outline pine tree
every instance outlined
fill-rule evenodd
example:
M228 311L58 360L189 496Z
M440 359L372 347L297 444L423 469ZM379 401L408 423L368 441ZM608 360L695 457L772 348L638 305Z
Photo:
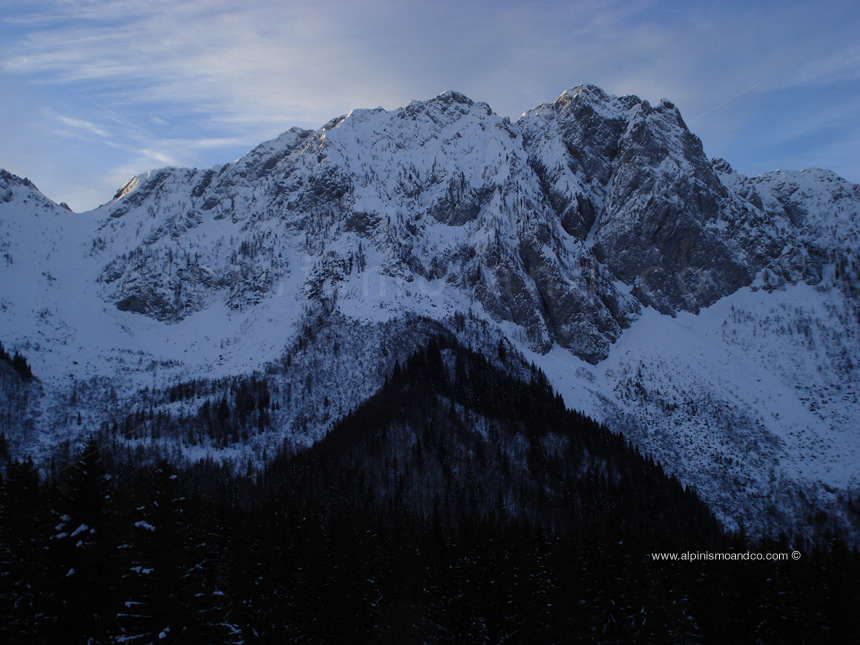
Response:
M0 510L0 612L0 634L6 642L32 639L37 634L39 605L38 598L40 587L44 584L45 562L43 545L46 538L47 516L45 500L39 476L31 458L23 462L15 460L7 464L7 477L2 486Z
M125 642L172 642L185 628L186 606L191 602L183 581L186 564L183 551L188 535L184 522L183 498L179 494L177 471L168 462L161 460L142 483L143 491L130 529L131 535L125 573L126 599L118 617Z
M67 642L103 642L115 631L116 601L115 590L119 585L110 480L106 474L99 445L91 438L80 452L78 461L66 469L65 493L57 501L59 520L55 533L49 541L49 554L54 593L51 598L51 609L53 624L46 628L47 638Z
M185 566L180 583L187 601L184 605L186 623L181 634L175 634L176 639L182 636L182 641L204 642L214 645L243 643L240 626L236 622L231 605L234 599L231 593L228 561L231 553L230 528L238 523L236 518L232 517L229 506L225 505L211 509L199 502L187 505L187 509L195 506L195 513L189 516L189 531L186 552L184 556Z

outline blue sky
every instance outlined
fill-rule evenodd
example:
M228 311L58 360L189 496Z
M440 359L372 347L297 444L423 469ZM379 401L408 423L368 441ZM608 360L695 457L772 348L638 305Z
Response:
M489 103L499 115L514 117L580 83L593 83L614 94L635 94L654 103L665 97L674 101L710 156L724 156L738 171L751 175L779 168L829 167L853 182L860 182L860 6L855 2L624 2L480 1L268 2L55 0L20 2L3 0L0 9L0 166L32 180L48 197L84 211L108 200L128 176L167 165L205 167L234 160L257 144L295 126L314 128L353 108L382 106L390 109L452 89Z

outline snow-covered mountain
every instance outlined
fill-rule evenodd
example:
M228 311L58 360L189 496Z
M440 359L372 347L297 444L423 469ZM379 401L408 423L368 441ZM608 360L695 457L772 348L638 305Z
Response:
M511 121L454 91L395 110L356 110L314 131L292 129L230 164L202 170L168 168L135 176L106 204L88 213L74 214L43 197L31 183L4 171L0 175L0 342L27 357L37 381L0 371L7 411L0 420L12 451L47 456L59 444L138 413L139 422L116 436L129 447L155 442L176 454L258 461L286 439L307 443L325 434L335 421L379 389L396 363L442 329L494 356L501 344L544 370L568 404L623 432L698 490L729 526L804 528L825 521L857 531L856 497L860 489L859 327L860 187L822 170L770 173L751 179L738 174L724 160L709 160L672 103L609 96L594 86L579 86ZM267 429L221 445L154 433L153 412L182 418L224 394L233 379L255 373L267 376L276 400ZM188 396L167 396L172 387L195 380L209 383Z

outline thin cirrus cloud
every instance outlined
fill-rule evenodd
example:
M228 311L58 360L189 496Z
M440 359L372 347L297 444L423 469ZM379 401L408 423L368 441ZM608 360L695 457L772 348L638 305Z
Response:
M83 209L107 200L124 177L160 165L208 165L224 163L292 126L315 127L355 107L394 107L453 88L488 103L500 114L512 117L578 83L592 82L615 94L635 93L649 100L672 99L705 142L706 153L727 157L741 172L759 173L780 154L791 161L834 159L834 170L860 181L860 138L848 111L831 109L834 102L853 106L860 97L860 49L855 44L859 11L850 3L831 2L826 12L799 2L753 5L719 0L701 4L651 1L421 2L242 2L152 0L146 3L99 0L56 0L42 3L10 3L0 21L0 87L12 98L0 106L0 116L9 129L0 140L0 164L19 174L28 174L50 195ZM809 130L809 136L792 138L780 125Z
M108 138L108 133L104 130L86 120L70 117L60 115L56 115L56 119L63 124L73 129L82 131L87 134L103 138Z

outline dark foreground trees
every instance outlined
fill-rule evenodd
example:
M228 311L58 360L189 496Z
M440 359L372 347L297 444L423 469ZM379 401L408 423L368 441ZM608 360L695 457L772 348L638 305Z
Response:
M537 371L523 380L509 378L485 359L456 346L437 342L399 368L387 386L310 450L280 453L266 468L240 476L212 461L180 468L165 461L107 468L98 444L89 444L56 481L42 482L31 462L10 462L3 485L0 557L0 628L4 642L250 643L317 642L851 642L857 635L858 556L836 538L809 543L783 538L762 541L753 548L777 552L801 551L802 559L777 562L656 562L651 552L748 550L745 538L727 536L694 494L604 428L564 408Z

